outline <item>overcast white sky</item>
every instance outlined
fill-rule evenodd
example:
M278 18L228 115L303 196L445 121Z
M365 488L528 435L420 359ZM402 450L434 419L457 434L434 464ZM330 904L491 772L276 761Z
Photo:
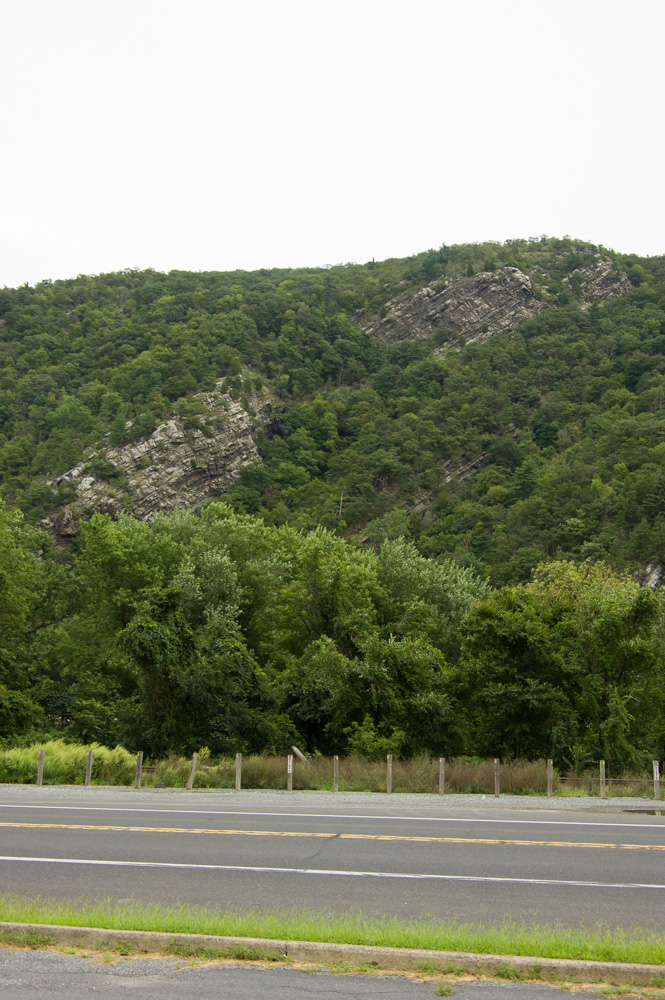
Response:
M0 90L2 212L0 216L0 286L132 267L221 269L333 264L405 255L449 243L568 233L624 252L665 253L664 0L557 0L548 4L534 0L441 0L434 2L278 0L241 3L227 0L16 0L3 6Z

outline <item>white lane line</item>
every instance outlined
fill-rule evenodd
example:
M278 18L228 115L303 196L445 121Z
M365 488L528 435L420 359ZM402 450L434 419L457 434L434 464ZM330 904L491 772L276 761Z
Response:
M29 857L17 856L0 856L0 861L48 864L76 865L211 871L245 872L265 874L270 873L347 877L355 877L414 880L433 880L532 885L541 885L622 889L665 889L665 884L621 883L549 879L532 879L508 877L496 877L465 875L456 875L340 870L326 870L299 868L245 866L137 861Z
M482 819L458 817L435 817L358 814L306 813L257 811L172 809L144 807L78 806L0 803L0 809L19 809L140 813L190 815L275 817L294 819L325 819L387 821L392 822L421 822L520 825L604 827L622 829L661 829L665 823L623 823L579 821L495 819Z

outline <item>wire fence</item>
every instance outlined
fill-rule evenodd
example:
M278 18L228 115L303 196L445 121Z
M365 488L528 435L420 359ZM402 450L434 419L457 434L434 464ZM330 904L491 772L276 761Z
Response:
M146 765L143 753L134 756L122 748L87 747L54 741L46 744L0 751L0 781L40 784L129 785L139 787L182 787L188 789L221 789L324 790L337 792L434 793L441 795L458 793L539 795L661 798L660 762L652 761L651 773L611 775L604 761L581 772L558 773L551 760L530 761L469 758L434 758L425 756L403 761L390 755L384 760L367 760L357 757L305 757L295 746L289 755L242 755L213 759L205 747L191 758L174 755Z

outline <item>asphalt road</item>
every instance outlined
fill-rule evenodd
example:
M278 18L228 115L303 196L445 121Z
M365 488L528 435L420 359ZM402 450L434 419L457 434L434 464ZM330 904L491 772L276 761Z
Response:
M515 802L456 798L384 796L338 797L323 793L266 794L258 793L187 794L2 786L0 790L0 883L3 892L50 897L160 900L266 909L358 910L412 917L427 915L465 920L520 920L574 925L602 920L612 925L665 927L665 818L610 810L602 813L558 808L514 808Z
M439 981L419 982L399 977L336 975L324 972L316 975L286 967L266 968L228 964L199 967L172 960L137 959L105 965L93 959L49 953L0 949L0 1000L40 1000L58 994L73 1000L88 1000L92 996L116 1000L130 995L133 1000L210 1000L256 1000L262 996L274 1000L290 1000L301 997L311 1000L426 1000L434 995ZM563 1000L564 993L554 986L483 981L458 982L453 988L456 1000ZM592 996L597 994L576 992L576 996Z

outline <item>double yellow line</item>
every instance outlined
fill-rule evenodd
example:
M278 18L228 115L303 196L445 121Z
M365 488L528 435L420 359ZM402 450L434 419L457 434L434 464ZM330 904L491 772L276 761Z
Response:
M665 845L652 845L594 842L575 842L544 840L530 840L423 836L322 832L221 829L208 828L102 825L10 822L0 822L0 828L73 830L130 833L169 834L189 834L223 836L272 837L381 841L475 845L494 846L501 845L533 847L582 848L651 851L665 851Z

